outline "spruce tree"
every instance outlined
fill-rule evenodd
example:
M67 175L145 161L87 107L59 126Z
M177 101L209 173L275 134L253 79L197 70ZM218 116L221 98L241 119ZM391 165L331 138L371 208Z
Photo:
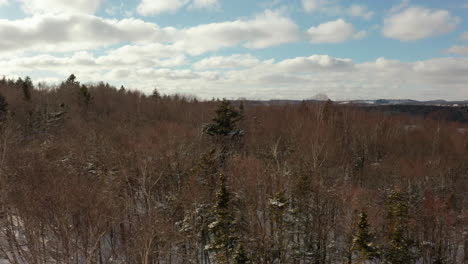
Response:
M31 91L33 88L33 84L30 78L31 77L26 77L25 81L23 82L22 83L23 96L25 101L30 102L31 100Z
M205 126L204 131L207 134L211 136L225 137L226 136L239 136L243 134L242 130L236 129L236 124L243 118L240 112L234 108L228 100L223 100L216 110L216 116L212 119L212 123Z
M242 243L239 243L239 244L235 253L234 259L234 263L237 264L245 264L249 263L250 259L248 257L244 247Z
M407 264L414 263L415 258L412 249L412 242L408 236L408 230L409 208L407 200L401 192L392 192L389 196L387 201L388 211L388 216L390 227L388 236L389 240L389 245L387 246L385 259L388 263L395 264Z
M373 244L373 236L370 232L370 226L368 222L368 218L366 213L362 212L359 216L359 220L358 222L356 234L354 235L353 244L352 250L358 253L358 263L364 263L369 260L371 260L378 257L377 250Z
M80 93L82 100L85 105L88 105L91 99L91 95L88 88L84 85L81 85L80 89Z
M156 99L160 99L161 97L161 96L158 90L155 88L152 93L151 96L152 98Z
M213 236L213 241L209 247L210 250L214 252L215 263L220 263L227 264L232 263L235 255L236 246L238 238L236 235L235 228L234 217L229 207L230 199L230 195L227 189L226 180L223 174L220 175L219 189L216 196L216 203L214 209L215 220L208 226Z
M4 120L8 111L8 103L7 103L5 98L1 93L0 95L0 120Z

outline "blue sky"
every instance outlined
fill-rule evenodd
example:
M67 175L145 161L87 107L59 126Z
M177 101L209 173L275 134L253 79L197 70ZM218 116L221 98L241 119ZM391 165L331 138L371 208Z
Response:
M164 93L178 93L195 95L201 98L214 97L264 99L308 99L321 92L336 100L392 98L468 100L468 21L468 1L411 0L395 1L295 0L127 0L123 1L111 0L0 0L0 75L15 77L28 75L38 82L56 83L73 73L84 83L102 81L148 92L156 87Z

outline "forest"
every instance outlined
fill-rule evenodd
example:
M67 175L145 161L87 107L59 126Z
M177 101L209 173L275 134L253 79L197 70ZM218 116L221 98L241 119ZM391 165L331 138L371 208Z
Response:
M55 263L234 264L246 263L281 264L389 263L394 264L463 263L467 258L468 133L462 129L466 124L407 115L394 115L326 102L303 102L299 104L253 104L246 100L200 100L191 96L161 94L156 90L150 95L123 87L117 88L105 83L83 84L73 75L57 86L34 85L30 78L0 79L0 263Z

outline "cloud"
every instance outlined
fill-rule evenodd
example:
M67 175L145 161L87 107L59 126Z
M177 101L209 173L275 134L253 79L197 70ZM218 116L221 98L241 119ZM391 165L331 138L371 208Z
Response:
M384 19L384 23L383 32L384 36L402 41L413 41L426 38L445 34L453 31L460 22L460 18L452 16L448 11L442 10L436 10L419 7L410 7L400 12L392 14Z
M347 58L338 58L322 54L285 59L277 62L273 59L261 60L249 54L239 54L231 56L217 56L203 59L193 64L180 68L178 60L184 64L184 58L175 59L171 57L158 59L151 58L148 62L135 63L131 60L120 59L121 53L111 51L105 55L98 57L86 52L78 52L68 57L58 57L51 55L39 55L31 57L15 57L0 60L0 75L31 75L33 79L52 78L65 79L72 71L80 80L97 82L102 80L118 86L122 84L129 88L136 88L150 93L156 83L164 93L176 92L196 95L203 98L220 97L232 98L243 97L258 99L280 98L299 99L309 98L316 93L325 93L333 99L345 99L380 98L455 99L468 96L467 84L468 76L464 73L468 71L468 58L441 58L411 62L405 62L380 58L374 61L356 63ZM38 69L55 75L35 77ZM120 64L113 64L120 60Z
M302 0L302 4L304 11L308 12L312 12L317 11L321 8L329 4L327 2L326 0Z
M220 4L218 0L193 0L192 6L195 8L200 8L200 9L204 8L213 9L217 8L221 5Z
M310 27L306 33L309 41L313 43L338 43L346 41L353 38L358 39L363 38L366 33L362 31L360 32L356 32L352 24L346 22L342 19L336 19L338 20L328 22L321 24L316 27Z
M459 46L455 45L446 50L447 53L455 54L468 55L468 46Z
M390 9L390 13L396 13L406 8L410 5L410 0L402 0L399 4L394 6Z
M302 4L304 11L310 13L314 12L318 12L333 16L344 16L361 17L367 20L371 19L374 15L374 12L368 9L369 8L365 5L352 4L351 6L345 7L337 3L337 1L329 0L302 0Z
M198 55L205 52L233 46L243 43L244 47L252 49L264 48L297 41L300 35L298 27L292 20L278 12L268 10L249 20L239 20L226 22L206 24L182 30L178 36L178 40L174 45L182 50L186 50L190 55Z
M241 45L246 48L251 49L260 49L279 45L296 41L300 39L300 32L297 25L291 20L280 13L268 10L250 19L243 19L218 23L204 24L184 29L164 28L157 32L161 43L145 43L137 45L128 45L122 48L122 55L129 54L146 54L150 53L155 54L180 54L184 53L193 56L197 56L208 52Z
M162 28L155 24L138 19L130 18L120 20L99 18L95 16L83 14L43 14L17 20L0 20L0 31L3 35L0 39L0 52L23 51L48 51L61 52L92 49L129 42L134 46L133 50L141 49L145 52L169 52L184 53L192 55L199 55L207 52L240 45L253 49L264 48L295 41L301 37L298 27L292 20L278 12L268 10L250 19L242 19L217 23L204 24L188 28L178 29L170 27ZM148 49L156 46L155 50Z
M70 13L83 13L94 14L98 8L100 4L100 0L76 0L72 1L56 0L20 0L22 3L22 7L24 11L30 14L45 13L61 13L65 12Z
M196 69L232 69L241 68L252 67L260 63L260 60L250 54L236 54L229 56L215 56L203 59L195 63L193 66Z
M8 0L0 0L0 7L7 6L10 4Z
M43 14L17 20L0 20L0 32L2 32L2 37L0 40L0 50L4 52L16 50L35 50L61 52L68 51L89 49L106 46L126 41L137 42L160 41L166 41L170 39L171 28L161 29L156 24L149 23L136 19L110 20L84 14Z
M459 37L459 39L463 41L467 41L468 43L468 31L461 33Z
M142 0L137 7L137 12L140 14L145 16L154 15L167 12L169 13L173 13L184 7L188 6L192 8L199 9L214 9L220 6L219 0Z
M367 6L363 5L352 4L347 10L350 16L357 17L361 17L368 20L372 18L374 16L374 12L369 10Z
M142 2L138 5L137 10L139 14L147 16L149 15L158 14L166 12L170 12L173 13L187 4L189 2L186 0L142 0Z
M347 70L353 67L353 63L351 59L344 59L336 58L326 55L313 55L309 57L299 57L292 59L287 59L282 61L277 64L277 66L287 72L301 73L314 71L319 70L332 70L336 71Z

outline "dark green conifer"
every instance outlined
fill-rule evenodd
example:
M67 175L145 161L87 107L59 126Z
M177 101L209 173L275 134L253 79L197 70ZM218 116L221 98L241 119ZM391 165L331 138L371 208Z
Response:
M241 130L236 129L236 124L240 121L242 117L241 113L234 108L228 100L223 100L216 110L216 116L212 119L213 123L208 124L204 129L205 133L211 136L234 136L243 134Z
M386 253L385 258L388 263L395 264L409 264L414 263L415 255L412 251L412 242L408 236L408 231L409 209L408 202L403 193L396 191L390 194L387 201L388 211L388 217L390 226L389 235L389 244L386 249Z
M377 249L373 244L373 236L370 231L370 226L368 222L368 218L366 213L362 212L359 216L359 220L358 222L356 234L354 236L352 250L358 253L358 263L365 263L366 261L374 259L378 257Z
M1 93L0 95L0 120L4 120L8 111L8 103L7 103L5 98Z
M232 263L235 255L236 246L238 238L236 235L235 228L234 217L229 207L230 199L230 195L227 189L226 180L223 174L220 175L219 189L216 195L216 202L214 212L215 220L208 226L213 236L213 242L208 248L214 252L215 263L223 263L227 264Z
M31 100L31 91L33 88L33 84L30 78L31 77L26 77L25 81L22 82L22 87L24 100L27 100L25 101L30 102Z
M72 74L67 78L66 83L66 84L73 85L79 85L79 82L76 81L76 76L73 74Z
M239 243L239 245L235 253L234 262L236 264L245 264L249 263L250 259L248 257L244 247L242 243Z
M80 90L80 94L85 105L88 105L91 99L91 95L88 88L84 85L81 85Z
M160 99L161 97L161 96L158 90L155 88L152 93L151 97L155 99Z

